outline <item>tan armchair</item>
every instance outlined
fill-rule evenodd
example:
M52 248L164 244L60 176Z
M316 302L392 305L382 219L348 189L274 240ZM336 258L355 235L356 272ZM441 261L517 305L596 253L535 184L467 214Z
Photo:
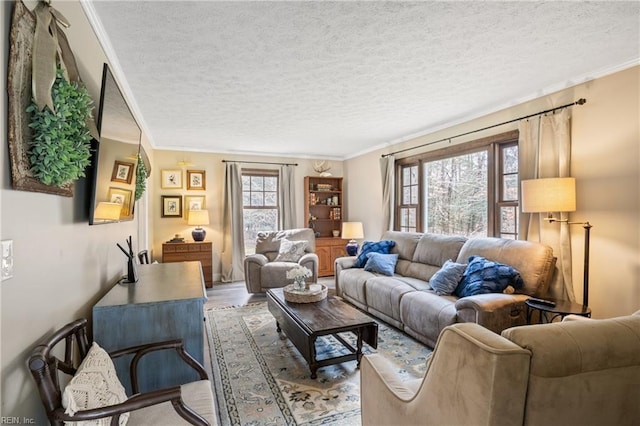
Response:
M315 236L313 230L309 228L267 232L260 232L257 237L256 248L256 254L248 255L244 261L245 284L249 293L265 292L269 289L282 287L294 281L286 278L286 272L296 265L300 265L306 267L312 271L312 276L305 281L310 282L316 282L318 275L318 257L315 253ZM306 241L303 254L296 262L290 261L278 261L282 240L295 241Z
M640 405L637 401L640 379L640 315L633 315L603 320L569 321L540 325L513 327L498 335L476 324L462 323L445 327L429 360L425 378L402 383L388 361L379 355L363 356L361 367L362 425L578 425L640 425Z

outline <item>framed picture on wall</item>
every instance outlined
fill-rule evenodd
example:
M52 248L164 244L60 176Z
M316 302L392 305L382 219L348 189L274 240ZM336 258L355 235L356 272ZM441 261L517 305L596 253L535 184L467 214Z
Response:
M166 169L161 171L161 189L182 189L183 186L182 181L182 170L176 169Z
M206 172L203 170L187 170L187 190L206 190Z
M186 212L194 210L202 210L206 208L205 203L205 196L185 196L185 210Z
M132 191L130 190L119 188L114 187L110 187L108 191L107 198L109 202L114 203L120 204L122 206L121 217L126 216L130 216L132 213L131 209L131 205Z
M134 163L127 162L115 161L112 173L111 181L124 183L131 184L134 168L135 167Z
M182 196L161 196L161 217L165 218L168 217L182 217Z

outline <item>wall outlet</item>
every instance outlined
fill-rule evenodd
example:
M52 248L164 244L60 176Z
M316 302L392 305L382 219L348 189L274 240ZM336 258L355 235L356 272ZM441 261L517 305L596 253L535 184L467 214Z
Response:
M2 253L1 276L2 281L9 279L13 277L13 240L1 240Z

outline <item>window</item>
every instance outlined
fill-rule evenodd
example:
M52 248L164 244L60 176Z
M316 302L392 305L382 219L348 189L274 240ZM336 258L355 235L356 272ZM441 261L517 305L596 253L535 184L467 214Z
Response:
M242 175L244 240L246 254L250 254L255 252L255 244L258 232L263 231L274 231L278 229L279 217L278 192L278 175L277 171L264 170L243 170Z
M401 200L398 211L400 227L399 230L407 232L415 232L417 229L417 214L419 201L418 199L419 195L418 174L419 169L418 165L411 164L401 168L401 183L400 198Z
M403 231L413 231L472 237L491 236L516 239L518 230L518 132L514 131L464 144L403 159L397 161L396 229Z
M499 172L500 189L496 205L498 210L496 229L500 230L498 236L504 238L517 239L518 231L519 182L518 175L518 146L515 142L511 144L502 144L498 146L499 151L498 154L500 163Z

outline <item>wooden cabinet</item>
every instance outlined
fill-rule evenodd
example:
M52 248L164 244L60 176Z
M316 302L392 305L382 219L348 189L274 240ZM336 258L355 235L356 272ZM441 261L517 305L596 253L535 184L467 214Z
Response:
M183 243L163 243L162 248L162 263L193 261L200 261L202 266L202 270L206 287L211 288L213 283L212 272L212 242L185 242Z
M322 237L333 237L333 231L341 231L343 212L343 177L317 177L307 176L304 181L305 189L305 222L313 229L317 236Z
M138 265L138 282L134 284L115 284L112 289L93 306L93 336L95 341L108 352L126 347L167 340L182 339L188 353L201 363L204 361L204 340L203 308L206 297L199 262L185 262L183 263ZM138 368L138 380L141 392L159 389L199 380L198 374L181 360L175 352L166 350L147 354L140 361ZM118 376L127 390L127 394L131 395L131 386L128 365L131 355L113 360Z
M334 275L334 262L336 258L347 256L346 249L345 247L349 240L338 238L329 237L321 238L316 238L316 253L319 259L318 272L318 276L322 277Z

